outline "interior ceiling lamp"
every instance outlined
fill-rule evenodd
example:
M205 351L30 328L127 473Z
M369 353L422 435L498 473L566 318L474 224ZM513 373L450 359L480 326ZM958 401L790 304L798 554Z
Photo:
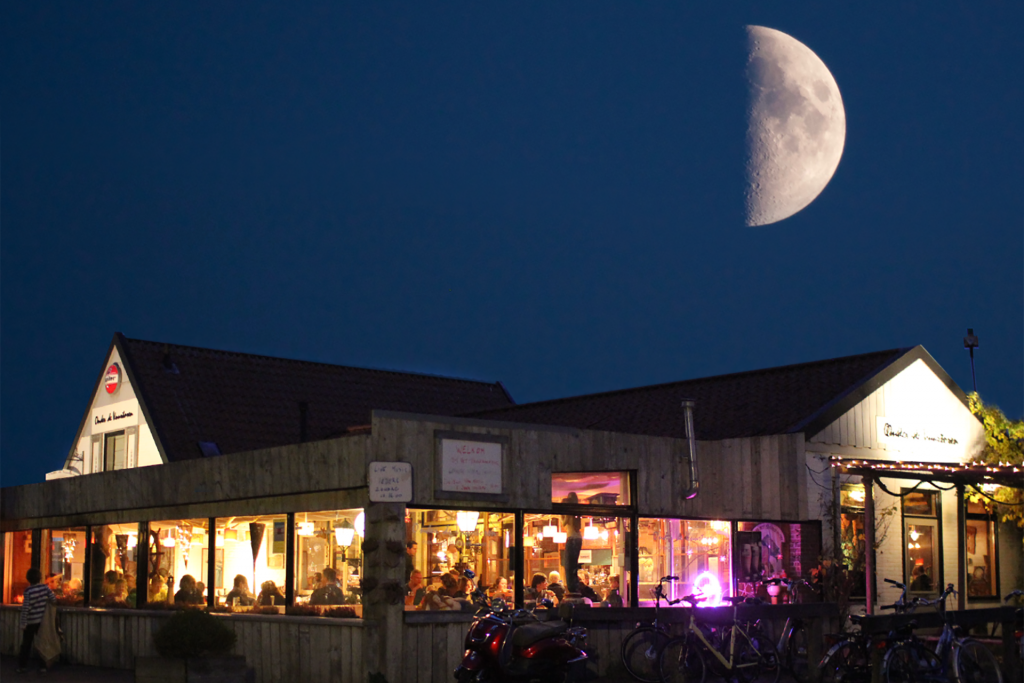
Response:
M866 497L865 492L863 488L855 488L850 491L850 498L855 501L860 502L864 502Z
M710 524L712 530L719 533L724 533L729 531L730 527L730 523L727 521L716 520L718 521L711 521Z
M602 541L607 541L609 537L609 534L607 529L601 529L599 534Z
M567 532L556 532L552 537L555 543L562 544L566 543L567 539Z
M915 529L910 530L910 536L913 541L917 541L918 540L920 536L919 532Z
M137 541L138 539L137 534L129 534L127 540L127 548L130 549L137 547Z
M356 531L352 524L345 519L339 525L335 527L334 532L337 544L343 547L347 547L351 546Z
M298 523L296 531L297 535L302 536L312 536L314 532L314 523L306 521Z
M355 530L357 534L361 537L365 537L365 516L363 511L360 511L355 520Z
M174 548L176 544L175 540L168 531L168 535L163 538L160 543L162 547L169 548Z
M458 511L456 517L457 525L460 531L467 533L474 531L476 527L479 517L479 512L475 511Z
M587 525L583 530L583 540L597 540L600 536L601 530L596 527L592 525ZM605 529L605 535L607 532Z
M542 535L546 537L554 537L555 534L558 533L558 529L557 524L548 524L543 527Z

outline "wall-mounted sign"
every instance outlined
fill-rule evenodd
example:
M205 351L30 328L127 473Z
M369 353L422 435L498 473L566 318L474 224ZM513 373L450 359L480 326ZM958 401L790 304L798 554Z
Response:
M962 454L964 449L963 437L954 431L939 426L906 419L876 416L876 439L888 449L902 451L919 456L928 455L956 458Z
M411 463L403 462L371 462L369 466L368 475L369 498L371 502L412 502L412 479L413 471Z
M117 430L129 426L137 426L139 422L138 414L139 410L138 401L130 400L94 409L91 416L91 422L93 434Z
M118 389L121 382L122 372L119 364L115 362L109 366L104 376L103 383L105 389L108 394L114 394Z
M499 494L503 493L502 478L502 443L450 439L442 438L441 443L441 458L440 487L442 491L485 494Z

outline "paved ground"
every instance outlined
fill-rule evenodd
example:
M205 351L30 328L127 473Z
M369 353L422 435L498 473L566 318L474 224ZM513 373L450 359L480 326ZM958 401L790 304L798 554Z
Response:
M56 683L134 683L134 672L129 670L113 669L98 667L62 665L58 663L44 675L38 672L40 664L37 658L32 660L25 675L16 673L17 658L13 656L1 656L0 661L0 679L5 683L14 683L20 680L31 680L46 681Z

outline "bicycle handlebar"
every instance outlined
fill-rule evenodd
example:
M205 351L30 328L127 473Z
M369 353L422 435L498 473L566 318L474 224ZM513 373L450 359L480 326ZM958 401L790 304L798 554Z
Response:
M680 580L678 576L665 576L660 579L659 583L663 583L676 581Z
M897 581L886 578L885 577L884 582L889 583L893 585L902 589L906 589L906 585Z
M1017 597L1021 597L1024 593L1020 589L1016 589L1008 594L1004 597L1004 601L1008 601L1012 598Z

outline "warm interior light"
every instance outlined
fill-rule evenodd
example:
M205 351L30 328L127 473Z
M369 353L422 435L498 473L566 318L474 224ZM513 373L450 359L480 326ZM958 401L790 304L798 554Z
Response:
M699 603L698 606L703 607L713 607L721 605L723 596L721 585L717 577L709 571L705 571L697 576L693 588L694 592L705 596L705 600Z
M850 490L850 498L855 501L860 502L864 502L866 497L865 491L861 488L859 488Z
M549 538L554 536L558 531L557 525L545 525L543 528L542 535Z
M552 537L555 543L562 544L566 543L567 539L567 532L557 532Z
M308 522L301 522L297 524L297 534L300 536L312 536L314 532L314 523L306 521Z
M920 536L919 532L916 531L916 529L912 529L910 533L910 536L913 541L917 541L918 540Z
M456 515L456 519L459 530L465 533L471 532L475 530L479 517L479 512L475 511L458 511Z
M600 536L600 530L596 527L591 525L583 528L583 539L588 540L597 540Z
M337 544L344 547L350 547L353 541L355 533L355 529L350 525L346 526L339 526L334 529Z
M609 533L607 529L601 529L600 532L600 537L602 541L607 541L609 537Z
M161 546L168 548L174 548L176 544L175 539L169 535L161 539Z
M129 534L127 541L127 549L133 549L137 547L137 543L138 539L137 534Z
M361 537L365 538L365 517L364 512L360 511L355 520L355 530L357 534Z

